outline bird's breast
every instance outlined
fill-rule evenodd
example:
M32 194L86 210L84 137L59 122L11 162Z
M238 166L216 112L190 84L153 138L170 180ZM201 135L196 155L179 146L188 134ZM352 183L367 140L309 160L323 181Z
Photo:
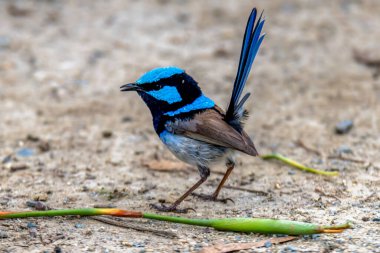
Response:
M182 161L192 165L201 165L207 167L210 163L215 162L222 158L227 152L227 148L222 147L211 144L201 141L196 140L188 137L176 134L171 133L165 130L159 136L162 141L175 156Z

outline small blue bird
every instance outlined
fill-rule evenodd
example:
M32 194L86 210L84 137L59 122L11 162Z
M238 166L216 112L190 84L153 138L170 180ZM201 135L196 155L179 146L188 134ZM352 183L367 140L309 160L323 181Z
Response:
M152 113L154 128L160 139L177 158L189 164L197 166L200 174L200 180L170 206L162 205L150 205L160 211L185 212L191 208L179 209L178 205L189 195L203 183L205 182L210 174L210 164L225 158L227 170L220 183L212 195L197 194L198 197L208 200L227 202L227 199L218 199L218 195L226 180L232 171L235 165L232 153L237 150L252 156L259 155L251 139L243 129L243 121L248 117L248 113L243 107L251 93L246 94L241 98L242 93L255 57L264 38L261 33L264 23L261 14L256 23L257 11L254 7L248 20L244 36L238 68L229 105L225 112L209 98L203 94L196 81L182 69L173 66L157 68L145 73L135 82L121 86L121 91L137 91Z

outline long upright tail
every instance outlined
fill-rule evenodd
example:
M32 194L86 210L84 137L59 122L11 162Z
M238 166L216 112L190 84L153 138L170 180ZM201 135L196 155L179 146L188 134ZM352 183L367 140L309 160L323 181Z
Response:
M230 102L227 110L225 120L231 124L232 126L236 126L237 130L241 131L241 127L239 123L241 118L243 114L243 106L246 101L250 95L250 93L245 94L241 100L240 98L249 74L253 62L261 44L264 38L265 34L261 35L261 33L265 20L262 20L262 13L255 25L257 15L257 11L255 7L251 13L248 20L243 40L239 64L235 81Z

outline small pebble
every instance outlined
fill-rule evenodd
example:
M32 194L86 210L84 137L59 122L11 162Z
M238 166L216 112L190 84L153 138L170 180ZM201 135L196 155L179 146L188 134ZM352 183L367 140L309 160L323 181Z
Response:
M22 163L20 164L12 164L10 167L10 171L13 172L24 170L28 169L30 167L26 164Z
M131 122L132 120L132 118L128 116L124 116L126 117L123 117L121 121L124 123Z
M215 50L214 51L213 55L216 57L224 58L228 57L229 53L226 49L222 48L219 48Z
M380 217L375 217L377 218L373 218L372 221L376 222L380 222Z
M197 243L194 245L194 248L198 253L200 249L201 250L203 246L201 245L203 244Z
M352 129L353 125L353 121L351 120L344 120L336 124L335 128L335 132L338 134L345 134L347 133Z
M145 246L144 243L140 242L136 242L132 243L133 248L134 247L141 248Z
M62 250L59 246L55 246L54 251L54 253L62 253Z
M3 231L0 230L0 239L8 238L9 237L7 233Z
M27 224L27 228L35 228L38 226L36 224L32 222L28 222Z
M12 157L13 156L9 155L5 157L4 157L2 161L3 165L4 164L8 163L12 161Z
M363 218L362 216L362 221L369 221L369 217L365 216Z
M104 138L108 138L112 137L113 133L111 131L107 130L106 130L102 132L102 137Z
M241 236L235 236L235 241L241 241L242 237L241 239Z
M297 252L297 248L296 248L292 246L287 246L284 248L285 252L294 252L292 253Z
M46 152L50 150L51 148L50 143L46 141L41 141L38 145L38 149L42 152Z
M31 201L27 201L26 204L29 207L31 207L37 210L48 210L48 207L43 203L39 201L35 201L29 200Z
M132 247L132 244L128 241L123 241L122 240L121 245L128 247Z
M288 173L288 175L295 175L296 174L295 171L291 170L289 170Z
M48 194L44 193L38 193L40 194L36 194L33 196L33 200L38 201L47 201L48 199Z
M353 152L351 148L349 146L345 145L341 145L340 148L339 146L337 150L336 150L338 154L344 154L342 153L348 154L352 154Z
M32 10L27 8L22 7L17 5L12 4L8 6L7 10L9 15L16 17L25 17L30 16L30 15L32 12Z
M80 228L78 229L84 228L84 225L80 223L76 223L75 226L75 228Z
M28 134L26 138L28 141L35 142L37 142L41 139L39 137L32 134Z
M92 230L87 230L87 232L86 230L84 234L88 236L91 236L93 234Z
M28 157L33 156L35 152L34 151L33 149L29 148L20 148L22 149L18 150L16 154L19 156L24 157Z
M264 247L268 248L272 246L272 243L270 241L266 241L268 242L265 242Z

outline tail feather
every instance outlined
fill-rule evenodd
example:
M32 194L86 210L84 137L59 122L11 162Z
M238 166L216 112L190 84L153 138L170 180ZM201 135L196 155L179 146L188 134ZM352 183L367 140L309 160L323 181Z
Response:
M231 98L226 114L226 121L238 127L239 124L236 124L239 120L242 114L241 115L242 108L249 96L249 93L247 94L240 100L241 95L250 72L253 62L265 35L261 35L261 34L265 20L262 20L262 12L257 22L255 23L257 15L257 11L255 7L252 11L248 20L244 36L239 63L237 74L235 80ZM240 131L242 129L237 129Z
M250 93L246 93L242 99L240 100L235 109L235 113L238 113L240 116L240 112L243 111L243 106L244 104L247 100L251 94Z

